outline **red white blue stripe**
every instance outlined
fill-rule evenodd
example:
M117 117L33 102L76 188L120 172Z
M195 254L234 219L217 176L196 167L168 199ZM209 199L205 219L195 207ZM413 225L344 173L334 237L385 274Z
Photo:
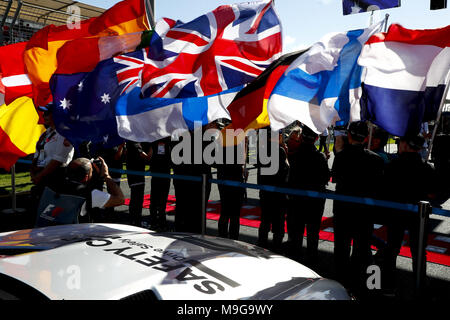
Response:
M364 94L361 103L365 113L365 118L380 126L393 135L402 136L419 132L421 123L430 120L435 120L450 68L450 25L444 28L429 30L412 30L404 28L397 24L392 24L387 33L382 33L372 36L364 47L358 62L362 66L367 69L363 78L364 86Z

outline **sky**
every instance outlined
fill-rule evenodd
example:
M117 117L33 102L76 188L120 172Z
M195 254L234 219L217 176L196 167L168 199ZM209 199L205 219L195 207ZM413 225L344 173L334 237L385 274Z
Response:
M342 12L342 0L275 0L275 8L281 21L283 38L283 49L285 53L302 49L308 47L318 41L326 34L332 32L344 32L369 26L371 18L371 13L362 13L344 16ZM402 0L399 8L375 11L372 17L374 22L381 20L389 13L388 26L392 23L398 23L407 28L414 29L431 29L444 27L450 24L450 3L447 9L435 10L430 10L430 0ZM213 10L220 5L237 3L248 1L232 0L155 0L155 20L165 17L186 22ZM119 1L115 0L81 0L81 2L104 8L109 8Z

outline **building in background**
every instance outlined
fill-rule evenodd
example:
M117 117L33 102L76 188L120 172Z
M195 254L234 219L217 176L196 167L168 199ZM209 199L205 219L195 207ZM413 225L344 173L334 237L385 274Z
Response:
M101 15L106 9L101 8L70 0L0 0L0 34L0 45L3 45L25 41L28 41L35 32L48 25L53 24L56 26L64 25L69 22L74 22L74 19L84 20ZM74 11L72 6L77 6Z

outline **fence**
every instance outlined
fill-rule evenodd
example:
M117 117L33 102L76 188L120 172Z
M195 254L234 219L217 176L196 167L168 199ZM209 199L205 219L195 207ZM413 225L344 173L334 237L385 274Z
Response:
M416 205L395 202L369 198L364 198L338 194L331 192L320 192L262 185L247 183L242 183L228 180L208 179L206 174L199 176L186 176L160 173L135 171L110 168L109 171L123 174L149 176L153 177L198 182L202 183L202 235L205 235L206 225L206 187L207 183L250 189L261 190L286 194L293 195L327 199L362 204L412 212L417 212L419 215L419 249L415 280L416 291L420 292L423 284L423 277L426 273L425 246L425 232L427 221L431 213L440 216L450 217L450 211L439 208L432 208L429 202L423 201ZM16 211L14 169L14 165L11 173L13 206L12 211ZM18 163L31 164L31 161L25 160L18 160Z

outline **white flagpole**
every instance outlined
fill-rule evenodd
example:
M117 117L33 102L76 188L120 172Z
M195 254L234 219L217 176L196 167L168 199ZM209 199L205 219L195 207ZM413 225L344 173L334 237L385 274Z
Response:
M386 14L385 17L385 23L384 32L387 32L387 28L389 16L389 14Z

